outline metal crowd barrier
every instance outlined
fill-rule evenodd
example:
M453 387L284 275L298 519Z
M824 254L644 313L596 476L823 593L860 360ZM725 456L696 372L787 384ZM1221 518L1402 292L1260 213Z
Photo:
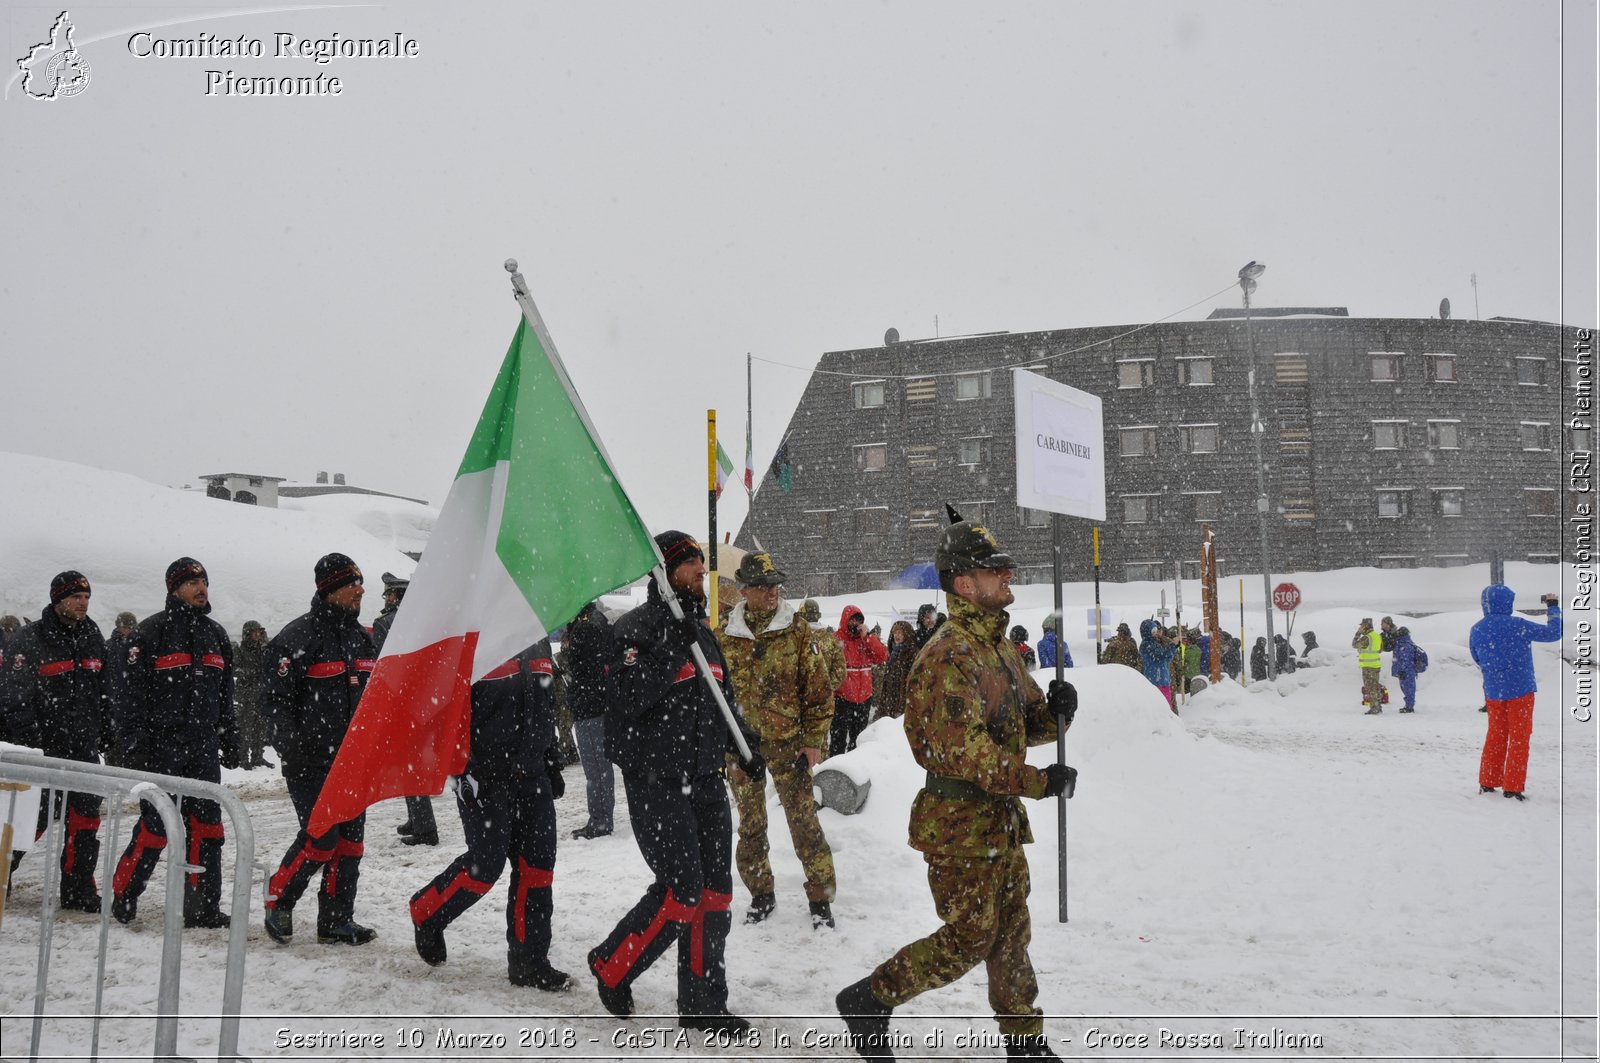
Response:
M112 868L121 848L118 835L123 797L150 802L162 818L168 837L163 936L157 995L154 1059L182 1060L177 1054L184 873L201 870L186 863L187 837L173 793L217 802L229 817L236 853L233 873L232 908L218 1043L218 1060L250 1062L237 1054L255 845L253 827L243 802L225 786L196 780L8 750L0 750L0 778L47 788L40 796L48 809L52 790L88 792L110 799L110 833L101 840L101 907L91 1045L84 1059L99 1060L99 1042L112 891ZM35 859L44 861L45 877L40 913L39 951L28 1060L39 1059L48 977L51 937L57 905L63 812L51 815Z

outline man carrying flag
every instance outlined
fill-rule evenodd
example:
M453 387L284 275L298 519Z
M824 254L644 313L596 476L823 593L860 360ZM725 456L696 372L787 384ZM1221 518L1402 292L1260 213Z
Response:
M622 617L615 626L612 700L606 716L606 753L621 770L637 843L655 878L643 896L587 958L602 1004L618 1018L633 1015L632 984L675 940L678 944L678 1026L739 1036L750 1029L748 1021L728 1011L724 949L732 918L732 823L723 774L731 736L692 650L697 646L728 703L735 697L717 640L705 623L705 556L688 533L668 530L655 537L670 586L683 615L676 618L657 581L650 583L647 602ZM765 768L754 732L746 730L745 739L753 755L741 766L753 781L763 780Z

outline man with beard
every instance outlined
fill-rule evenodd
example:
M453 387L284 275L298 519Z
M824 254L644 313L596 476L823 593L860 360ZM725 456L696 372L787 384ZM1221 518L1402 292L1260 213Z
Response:
M550 964L553 871L556 853L555 800L564 794L560 755L556 747L553 684L555 670L549 639L543 639L485 675L471 687L470 756L457 781L457 799L468 849L410 899L417 954L432 967L446 963L445 929L493 887L509 861L513 866L506 905L509 982L551 991L567 988L571 977Z
M732 917L731 816L722 773L732 736L690 650L697 644L730 706L735 698L715 635L705 626L704 555L690 535L670 530L655 537L670 587L685 616L676 620L655 579L649 585L647 602L619 619L614 629L614 685L606 722L606 751L622 773L636 841L655 879L642 898L587 957L602 1004L616 1017L633 1015L632 984L675 940L678 944L678 1026L739 1037L749 1031L749 1022L728 1012L724 951ZM745 736L753 757L743 768L755 780L765 777L757 740L752 731Z
M1019 799L1071 795L1077 772L1062 763L1039 769L1026 764L1026 748L1053 742L1076 713L1076 691L1069 682L1054 680L1047 700L1006 635L1014 564L983 526L962 520L945 528L934 561L949 602L949 617L918 655L907 681L905 732L915 759L927 772L926 782L912 805L909 843L924 854L940 929L909 945L837 995L836 1006L846 1021L852 1047L869 1060L893 1058L887 1042L890 1012L923 992L946 985L981 963L986 965L990 998L1009 1058L1056 1058L1043 1031L1043 1013L1034 1005L1039 990L1030 959L1029 868L1022 846L1033 840Z
M90 583L80 572L69 570L56 575L50 584L50 602L38 621L20 632L10 649L10 664L0 676L0 714L7 720L3 732L15 743L41 749L48 756L97 764L111 733L110 702L106 667L107 649L99 627L87 615L91 592ZM60 816L65 795L65 837L61 856L60 903L64 909L98 913L102 903L94 879L102 801L95 793L52 789L54 814ZM52 804L40 804L37 835L43 835L52 812ZM14 852L10 866L14 873L25 852Z
M124 748L124 764L130 768L218 783L222 766L238 767L238 736L233 708L234 671L231 642L221 625L209 618L209 577L202 563L185 556L168 566L165 580L168 593L164 608L140 624L128 645L125 674L127 692L119 732ZM187 862L203 869L186 877L183 918L185 927L219 928L230 925L229 915L221 910L221 851L225 836L218 803L184 796L178 806L187 823ZM141 817L119 862L113 881L113 915L125 925L135 919L138 901L167 843L164 825L153 804L141 802Z
M377 932L354 921L354 907L364 845L365 812L313 839L305 829L376 661L377 651L358 617L364 591L362 571L349 556L331 552L315 564L316 592L309 611L286 626L269 645L263 705L300 829L266 887L264 926L269 937L283 945L293 934L292 911L313 875L322 872L322 887L318 892L318 942L363 945L374 939Z

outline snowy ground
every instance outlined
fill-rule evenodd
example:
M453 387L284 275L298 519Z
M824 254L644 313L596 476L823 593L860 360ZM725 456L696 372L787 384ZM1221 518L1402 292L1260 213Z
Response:
M1082 778L1069 810L1070 922L1058 922L1056 814L1052 802L1031 803L1034 944L1047 1030L1064 1057L1594 1058L1596 1043L1596 724L1576 721L1577 677L1554 644L1535 647L1540 687L1526 804L1476 794L1482 691L1464 647L1487 569L1466 569L1292 574L1306 596L1293 630L1321 636L1314 666L1270 684L1222 684L1190 702L1176 719L1142 678L1121 667L1075 669L1083 705L1066 747ZM640 1016L621 1024L603 1011L583 970L584 956L648 884L620 794L616 835L579 843L567 835L585 820L581 771L569 770L556 875L553 962L578 976L564 994L514 989L505 981L503 886L450 929L450 964L430 970L413 953L406 900L461 848L452 804L440 801L441 847L406 848L394 833L404 806L391 801L371 811L358 915L382 936L364 949L316 945L312 934L279 948L260 929L259 875L251 911L242 1051L257 1059L845 1058L832 996L907 942L936 928L920 857L905 845L907 811L921 780L896 721L881 721L841 766L874 784L860 816L821 813L838 865L837 931L812 933L782 815L772 808L780 910L761 927L735 926L730 942L731 1006L758 1023L760 1048L720 1049L676 1042L673 965L661 962L635 987ZM0 454L0 498L23 499L0 524L0 609L36 614L51 574L81 567L96 585L91 614L106 627L117 610L160 602L160 572L180 552L208 561L218 614L232 632L251 615L275 629L305 607L313 560L328 549L348 549L371 571L410 571L392 533L347 514L260 510L190 496L82 466ZM161 913L159 875L134 927L111 926L101 1052L149 1058ZM1350 636L1359 617L1391 613L1431 656L1415 715L1362 716ZM90 1042L98 920L77 913L57 917L43 1032L45 1053L81 1058ZM20 872L0 933L0 1054L25 1058L33 1009L43 861L31 857ZM896 1012L902 1059L993 1059L999 1051L960 1043L994 1034L981 970ZM203 1059L216 1053L225 934L194 930L184 935L182 1053ZM250 809L262 861L275 865L296 825L276 771L224 773ZM1222 581L1222 624L1250 643L1264 631L1260 576ZM1135 583L1102 588L1112 625L1178 605L1172 584ZM905 590L822 600L825 620L853 601L886 630L931 595ZM1070 584L1063 627L1078 663L1095 659L1085 619L1093 588ZM1525 608L1558 585L1561 569L1511 562L1506 575ZM1051 590L1021 586L1013 616L1037 636ZM440 1048L440 1032L505 1036L506 1048ZM1198 622L1198 586L1182 584L1185 623ZM341 1048L340 1035L382 1036L382 1049ZM1203 1046L1183 1051L1162 1040L1162 1030ZM1295 1050L1273 1032L1322 1044ZM1239 1049L1237 1027L1263 1039Z
M1299 623L1325 633L1315 665L1272 684L1222 685L1192 700L1177 719L1133 671L1111 666L1076 669L1083 705L1067 746L1081 783L1069 808L1070 922L1058 923L1056 815L1051 803L1032 803L1034 955L1049 1032L1063 1055L1100 1058L1300 1055L1405 1059L1594 1057L1596 729L1567 715L1573 683L1553 646L1538 651L1540 686L1527 804L1476 794L1481 691L1464 647L1474 589L1462 581L1444 612L1408 622L1432 658L1415 715L1362 716L1353 653L1342 650L1359 609L1303 613ZM874 783L869 805L855 818L822 813L839 867L838 930L809 930L797 864L775 805L773 845L781 908L765 925L734 928L729 951L732 1007L758 1022L762 1048L720 1050L676 1042L673 967L662 962L635 987L641 1015L625 1024L602 1012L582 959L648 883L621 804L615 836L578 843L566 834L585 820L579 771L561 803L553 962L579 976L559 995L512 988L504 979L502 888L451 928L449 965L429 970L414 956L405 901L460 848L452 807L440 801L441 847L405 848L394 833L404 807L392 801L371 811L359 915L382 933L368 948L271 944L252 918L242 1050L255 1058L840 1058L833 993L936 924L918 855L905 846L906 812L921 781L896 720L873 724L845 767ZM112 927L102 1049L148 1053L161 906L152 890L133 929ZM993 1033L982 970L899 1009L894 1028L908 1039L902 1058L991 1058L1001 1053L958 1045ZM88 1042L96 919L74 914L58 921L44 1034L47 1052L82 1052ZM41 863L31 859L19 876L0 941L0 1002L8 1058L25 1055L35 964ZM230 772L227 780L247 800L265 859L274 861L294 834L294 818L275 772ZM192 931L185 935L184 1013L215 1014L225 935ZM341 1033L384 1036L384 1049L289 1048L286 1037ZM216 1019L185 1018L180 1048L194 1057L216 1052ZM439 1048L439 1030L507 1037L505 1050ZM1321 1049L1269 1048L1273 1032L1321 1037ZM1046 588L1024 588L1017 616L1042 615ZM1161 1041L1162 1030L1222 1046L1180 1051ZM1388 574L1366 573L1371 602L1381 603ZM1236 1026L1268 1039L1239 1049ZM406 1047L400 1031L421 1030L422 1047ZM1542 583L1517 588L1531 601Z

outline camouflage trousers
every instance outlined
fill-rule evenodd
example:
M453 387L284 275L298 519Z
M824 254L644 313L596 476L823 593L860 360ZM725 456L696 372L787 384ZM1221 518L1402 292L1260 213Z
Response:
M1379 668L1361 668L1363 687L1363 704L1371 706L1382 706L1381 667Z
M872 972L870 985L876 998L895 1007L928 990L945 986L984 962L989 982L989 1002L1003 1035L1042 1035L1044 1014L1034 1006L1039 990L1028 951L1032 935L1027 900L1030 892L1029 867L1022 848L1005 849L996 858L926 856L929 883L938 915L945 924L931 935L906 946Z
M804 886L808 901L832 900L837 885L832 853L818 820L809 767L802 758L801 743L796 739L773 741L763 739L762 752L786 817L793 845L806 876ZM730 758L728 774L738 814L738 838L734 858L742 881L752 895L775 893L774 879L769 852L766 783L753 781L738 766L736 758Z

